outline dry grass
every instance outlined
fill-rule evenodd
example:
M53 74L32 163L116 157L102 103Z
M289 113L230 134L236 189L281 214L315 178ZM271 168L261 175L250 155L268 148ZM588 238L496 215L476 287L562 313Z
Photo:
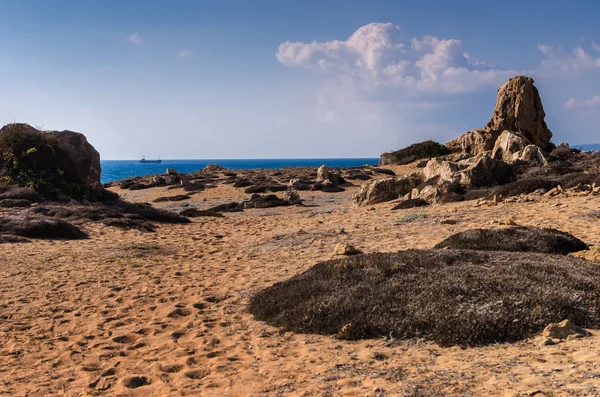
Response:
M597 265L568 257L527 253L483 252L464 250L409 250L395 253L374 253L320 263L303 273L258 292L250 301L249 310L258 319L288 331L334 335L342 339L353 339L391 337L400 339L423 338L434 341L443 346L457 345L477 345L520 340L538 332L548 324L567 318L584 327L600 326L600 285L596 282L600 277L600 269Z
M572 235L555 229L547 228L517 227L497 229L475 229L457 233L445 239L434 247L438 249L447 248L492 251L533 252L551 254L561 254L565 255L569 253L589 249L586 244Z

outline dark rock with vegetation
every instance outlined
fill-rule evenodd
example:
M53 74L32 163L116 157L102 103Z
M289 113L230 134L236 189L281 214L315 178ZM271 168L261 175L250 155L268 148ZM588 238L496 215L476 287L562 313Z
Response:
M18 215L4 215L0 216L0 234L6 234L19 236L29 238L58 239L83 239L88 237L86 233L82 231L77 227L65 221L58 219L52 219L41 216L27 215L23 213Z
M380 165L398 164L400 165L407 164L419 159L436 157L449 154L450 150L445 146L437 142L430 140L424 142L413 144L405 148L389 153L384 153L380 162Z
M550 228L518 227L497 229L475 229L457 233L447 238L433 248L439 249L444 248L477 250L484 251L497 251L530 252L565 255L570 253L589 249L586 244L569 233Z
M99 201L115 199L115 195L105 190L100 183L100 157L98 153L82 134L70 131L57 131L43 132L28 125L15 123L6 125L0 129L0 180L8 184L31 188L47 199L85 198L91 201Z
M463 345L481 345L516 341L530 337L543 330L548 324L568 319L583 327L597 328L600 324L600 313L597 309L600 298L600 268L597 264L565 256L504 252L487 252L463 250L410 250L394 253L377 253L347 257L318 264L301 274L260 291L251 298L249 308L255 318L287 331L333 335L341 339L355 339L388 337L397 339L422 338L436 342L442 346Z

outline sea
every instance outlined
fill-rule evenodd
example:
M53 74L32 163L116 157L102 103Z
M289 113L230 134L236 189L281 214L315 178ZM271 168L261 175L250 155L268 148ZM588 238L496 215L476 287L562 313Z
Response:
M101 178L102 183L114 181L132 177L156 174L164 174L167 167L171 168L183 173L195 172L201 170L208 164L216 164L234 170L264 168L270 169L279 168L290 166L306 166L317 167L324 165L331 168L340 167L348 167L368 165L377 165L380 158L316 158L314 159L225 159L221 160L213 159L208 160L200 159L199 160L163 159L161 164L143 163L139 163L139 160L102 160L101 165L102 169Z

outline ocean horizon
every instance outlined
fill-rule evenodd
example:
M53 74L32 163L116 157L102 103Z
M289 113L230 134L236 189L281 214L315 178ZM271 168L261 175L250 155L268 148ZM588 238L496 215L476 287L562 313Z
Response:
M199 171L209 164L216 164L233 170L262 168L271 169L292 166L302 166L317 167L325 165L331 168L340 167L349 167L378 164L380 158L297 158L295 159L162 159L162 163L141 163L137 160L101 160L101 182L105 183L140 176L159 174L164 174L167 168L171 168L183 173Z

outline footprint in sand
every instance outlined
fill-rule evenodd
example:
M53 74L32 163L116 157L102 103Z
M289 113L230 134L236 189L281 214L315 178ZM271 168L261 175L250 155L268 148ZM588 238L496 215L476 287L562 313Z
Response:
M141 375L136 375L138 376L133 376L127 377L123 379L123 385L128 388L133 389L149 385L153 382L152 381L149 377Z
M169 373L176 373L180 372L183 368L184 366L180 364L169 364L165 365L162 365L160 368L162 372Z
M191 313L191 311L189 309L185 308L178 308L176 309L170 313L168 315L169 318L177 318L189 316Z

